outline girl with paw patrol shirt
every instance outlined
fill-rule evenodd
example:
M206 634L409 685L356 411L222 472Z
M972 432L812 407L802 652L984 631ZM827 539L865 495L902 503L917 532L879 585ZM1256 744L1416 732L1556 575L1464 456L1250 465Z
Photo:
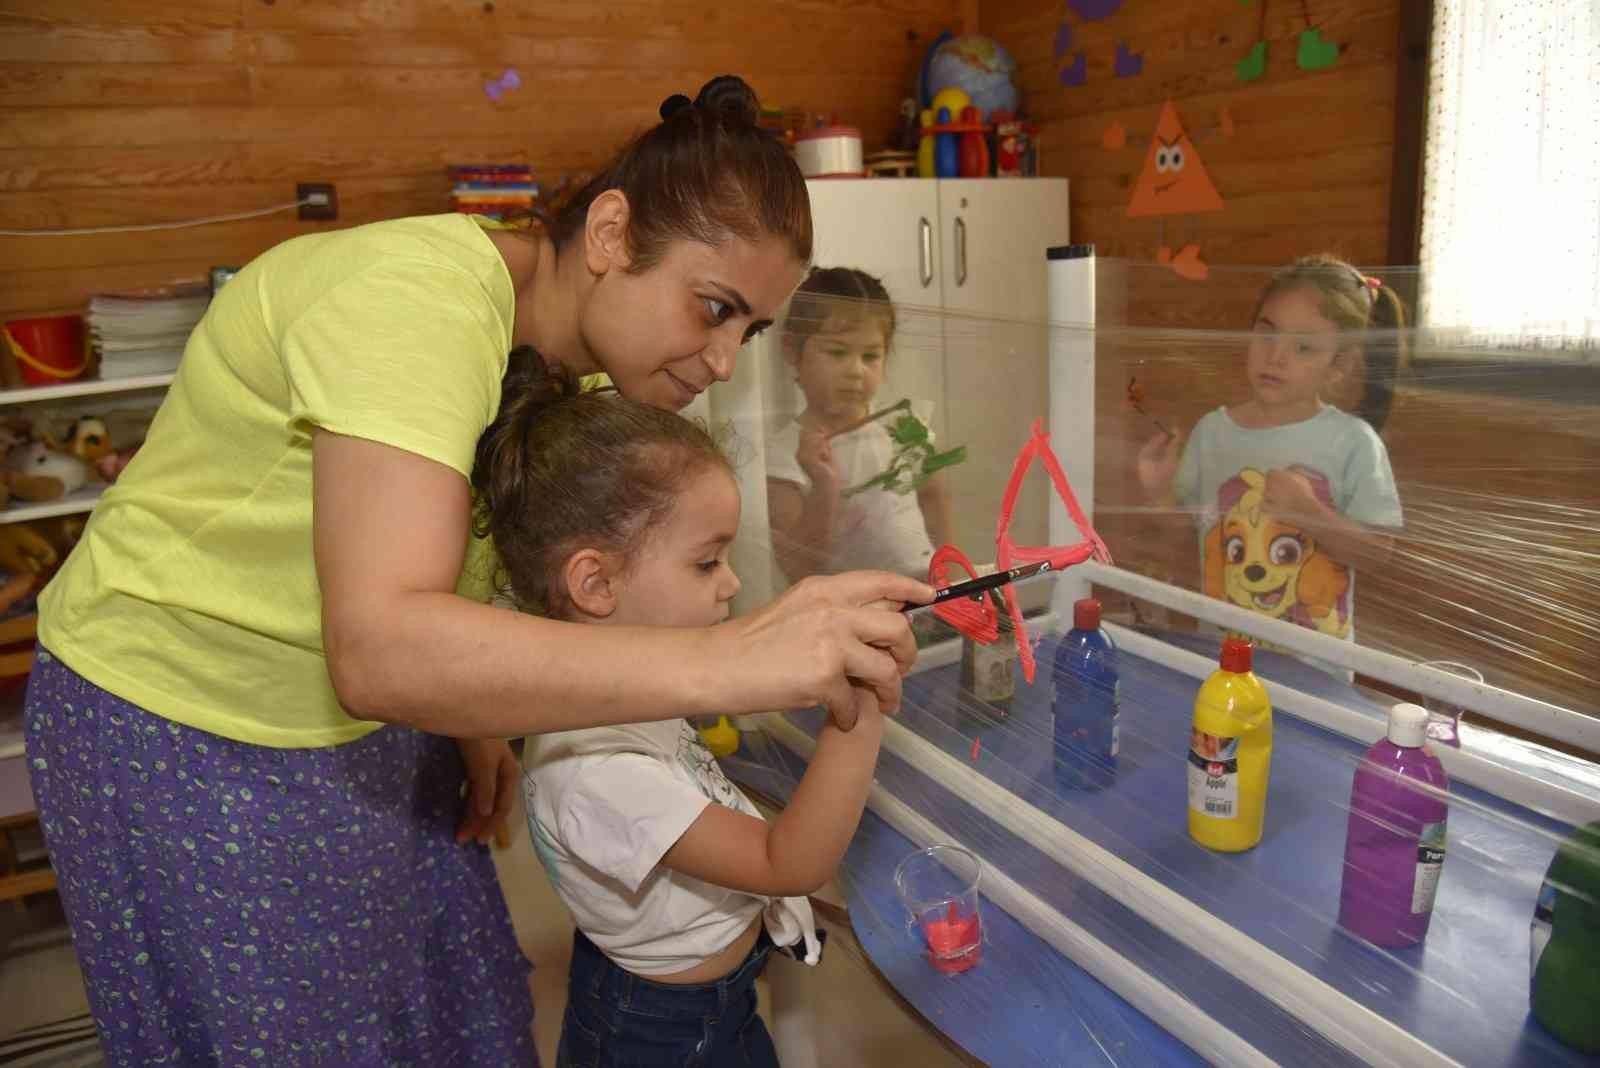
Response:
M1240 405L1219 408L1200 419L1185 443L1165 433L1146 443L1138 458L1138 478L1147 497L1195 510L1206 593L1238 606L1353 641L1355 563L1379 563L1389 552L1393 531L1402 525L1402 511L1386 449L1378 434L1390 411L1393 381L1403 358L1403 310L1393 290L1334 257L1305 257L1274 275L1258 301L1246 366L1252 397ZM1346 376L1365 367L1364 388L1357 414L1347 414L1323 401Z

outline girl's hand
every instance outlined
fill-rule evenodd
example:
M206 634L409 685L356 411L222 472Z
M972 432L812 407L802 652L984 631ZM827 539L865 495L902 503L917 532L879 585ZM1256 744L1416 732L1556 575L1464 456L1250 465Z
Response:
M1280 468L1269 471L1266 476L1263 488L1262 507L1271 514L1280 518L1303 518L1315 516L1323 510L1310 482L1305 475L1293 470Z
M908 618L898 609L906 603L929 603L934 591L925 583L889 572L873 571L803 579L758 612L706 630L708 639L716 644L710 661L720 666L718 709L736 713L824 705L836 726L849 731L862 709L893 712L900 704L901 680L917 657Z
M836 489L839 484L839 474L834 462L829 435L826 429L819 427L802 427L795 459L813 484L813 488L827 492Z
M463 809L455 838L460 845L474 839L481 845L488 845L494 837L505 835L519 776L519 765L507 742L499 739L456 739L465 766L466 790Z
M1161 433L1147 441L1138 454L1137 463L1137 474L1142 490L1148 498L1157 498L1167 492L1175 478L1180 460L1182 439L1180 435Z

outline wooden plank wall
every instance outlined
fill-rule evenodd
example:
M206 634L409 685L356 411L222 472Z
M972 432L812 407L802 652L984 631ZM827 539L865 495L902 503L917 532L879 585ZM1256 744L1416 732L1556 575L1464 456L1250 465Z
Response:
M1086 23L1061 0L983 0L981 26L1009 49L1020 64L1025 107L1042 128L1043 171L1072 178L1074 238L1096 243L1103 255L1153 257L1158 235L1155 219L1126 219L1125 210L1163 101L1173 100L1227 206L1223 212L1168 222L1168 236L1197 240L1208 263L1272 265L1323 248L1364 263L1380 262L1386 251L1392 157L1399 0L1187 0L1177 3L1128 3L1105 19ZM1341 54L1332 68L1308 73L1295 66L1296 43L1308 20L1327 39L1341 44ZM1075 88L1060 85L1053 43L1063 16L1071 26L1073 51L1088 52L1088 82ZM1234 69L1256 38L1266 4L1267 73L1255 82L1239 82ZM1112 68L1119 43L1144 57L1141 74L1116 78ZM1126 148L1110 152L1102 147L1102 133L1115 121L1129 132ZM1231 111L1237 131L1230 138L1215 132L1223 106Z
M725 72L741 73L768 102L843 116L863 127L870 144L885 137L927 40L958 24L971 0L765 0L725 7L628 0L581 4L549 0L5 0L0 18L0 229L70 228L165 221L241 211L293 200L296 181L336 182L341 225L448 209L448 162L529 162L546 177L596 166L653 117L659 100ZM181 231L77 237L0 238L0 318L76 309L92 290L204 277L210 265L241 263L270 245L315 227L288 215ZM491 102L482 85L509 67L519 71L523 87Z

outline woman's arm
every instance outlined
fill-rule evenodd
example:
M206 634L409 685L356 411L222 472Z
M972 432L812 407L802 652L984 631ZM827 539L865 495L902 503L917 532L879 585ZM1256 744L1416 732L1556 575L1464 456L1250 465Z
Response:
M928 478L917 491L918 501L928 535L935 548L952 543L954 537L949 494L943 474L939 473Z
M885 573L864 573L803 582L760 611L712 628L601 628L541 619L471 602L453 594L469 534L470 497L466 479L445 465L375 442L318 431L314 441L314 548L322 600L323 644L335 690L349 714L459 737L497 737L710 713L737 713L823 704L847 728L862 707L896 708L901 677L915 658L915 643L902 613L885 608L932 599L927 585Z
M882 716L867 711L851 732L824 726L807 769L787 806L771 823L717 804L709 805L662 859L663 866L710 883L749 893L776 896L796 896L811 893L830 879L857 827L871 784L883 728Z

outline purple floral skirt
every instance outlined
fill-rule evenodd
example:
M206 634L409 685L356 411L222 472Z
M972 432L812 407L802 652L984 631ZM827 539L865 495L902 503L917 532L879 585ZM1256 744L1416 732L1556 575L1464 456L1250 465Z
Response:
M113 1065L536 1066L528 974L487 849L453 842L463 770L453 741L407 729L387 726L356 742L320 749L276 749L233 741L163 719L98 688L41 648L26 693L26 743L33 788L107 1063Z

